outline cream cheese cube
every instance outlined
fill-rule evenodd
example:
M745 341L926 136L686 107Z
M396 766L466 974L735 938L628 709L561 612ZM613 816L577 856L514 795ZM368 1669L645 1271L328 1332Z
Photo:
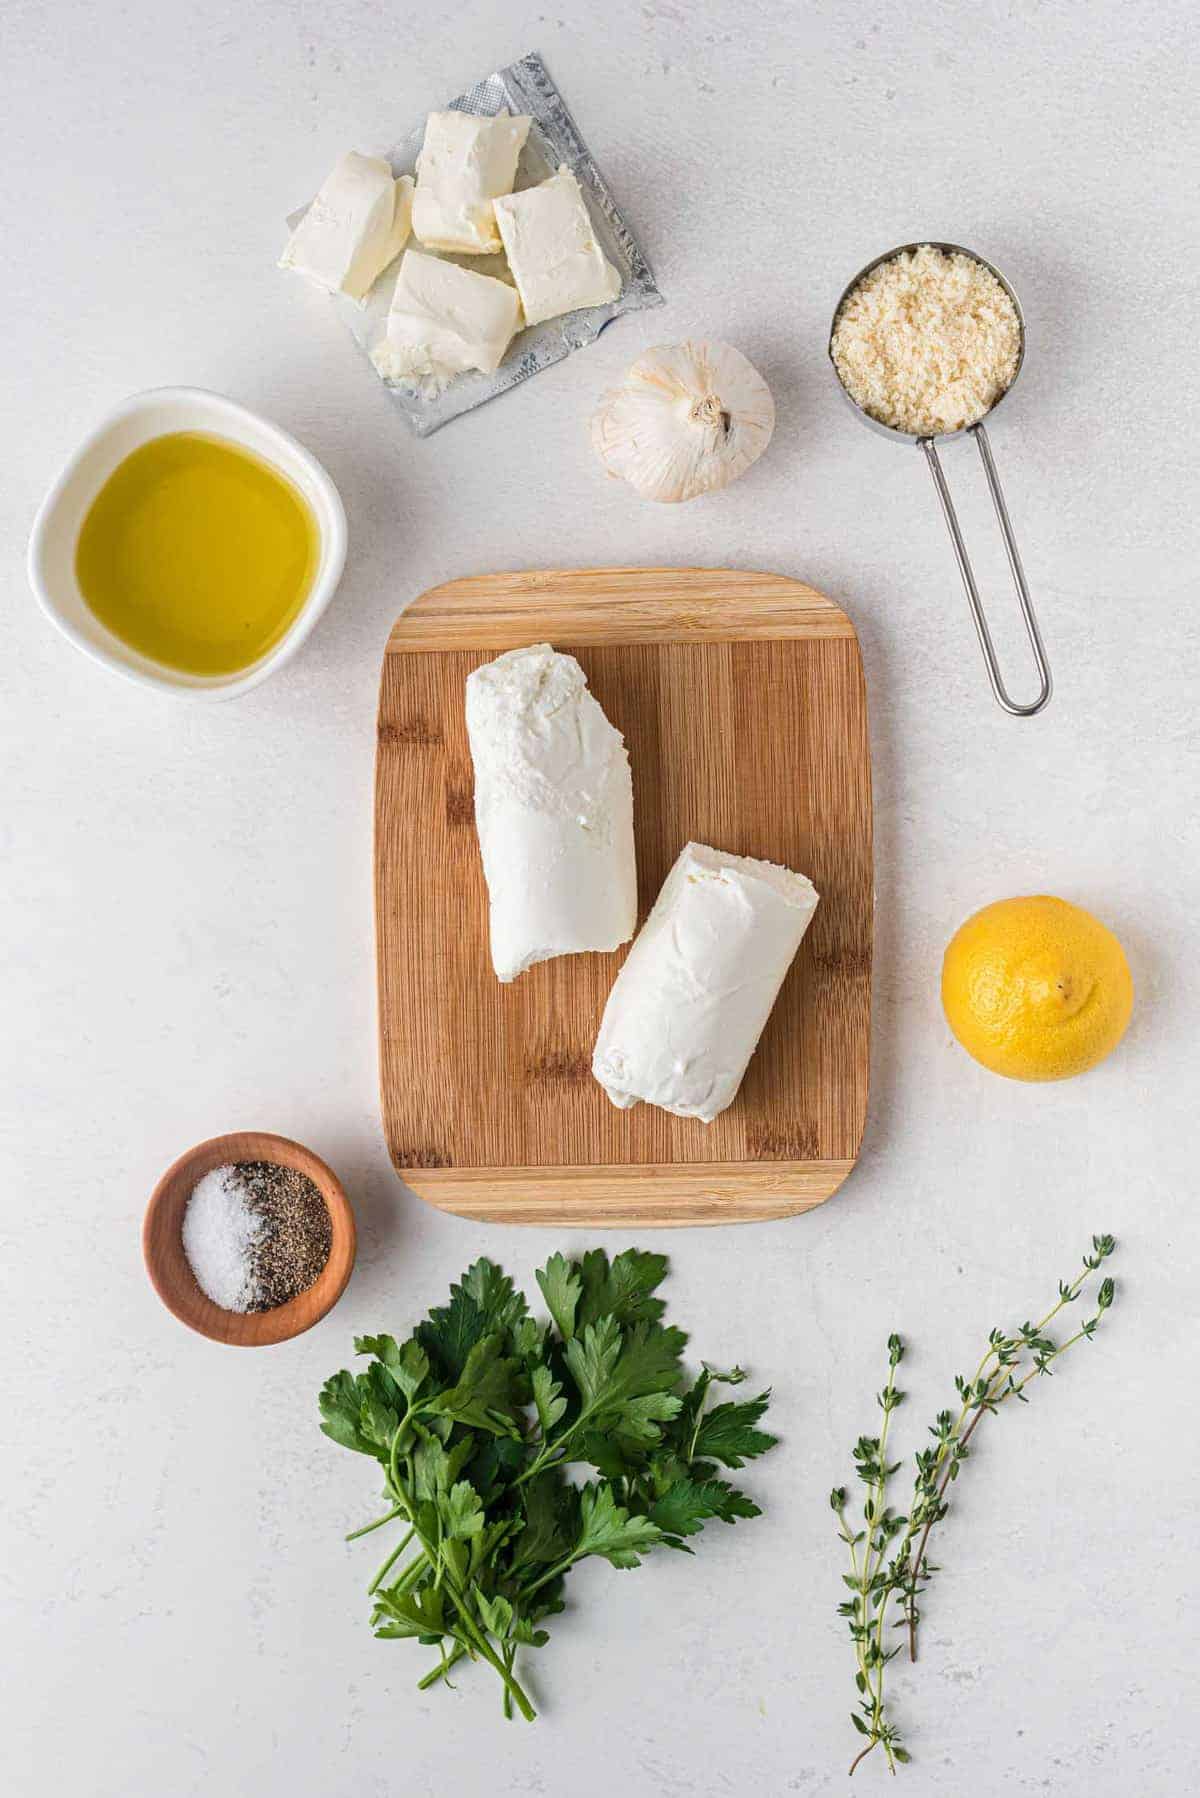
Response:
M532 121L525 115L513 117L505 111L488 119L456 111L430 113L417 166L417 181L413 212L413 233L428 248L465 254L489 254L501 249L493 208L493 200L512 191L519 157Z
M632 781L624 740L589 690L579 662L543 643L507 652L474 671L466 682L466 720L475 776L476 821L489 899L491 954L498 979L508 983L538 961L585 951L611 951L632 938L637 916Z
M410 233L414 182L408 175L395 180L387 161L350 151L339 160L294 231L280 259L280 266L302 274L326 291L343 293L360 302L379 276L402 249Z
M516 291L506 283L411 248L401 261L383 340L371 357L383 378L445 381L469 369L491 373L497 368L520 324L520 303Z
M807 878L778 865L689 843L678 857L611 990L594 1051L593 1072L614 1104L625 1110L642 1100L678 1115L711 1122L734 1098L819 899Z
M563 164L556 174L534 187L495 200L496 222L529 326L574 310L609 303L621 294L621 278L596 241L590 217L576 176Z

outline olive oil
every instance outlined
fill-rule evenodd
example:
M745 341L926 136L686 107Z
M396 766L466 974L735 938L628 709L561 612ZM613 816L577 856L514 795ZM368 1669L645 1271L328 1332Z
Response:
M195 676L232 674L255 663L277 643L295 619L309 591L318 564L319 534L315 517L300 491L266 462L227 439L183 431L155 438L131 453L106 481L84 520L76 555L76 574L83 598L96 617L129 647L152 660Z

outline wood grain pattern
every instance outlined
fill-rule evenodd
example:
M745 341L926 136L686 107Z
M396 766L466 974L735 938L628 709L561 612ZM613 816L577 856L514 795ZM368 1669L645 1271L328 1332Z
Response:
M322 1319L342 1295L352 1271L356 1253L356 1227L353 1213L341 1183L324 1161L298 1142L267 1132L236 1132L206 1140L181 1156L163 1175L150 1198L143 1224L143 1253L149 1277L166 1307L185 1324L210 1339L237 1346L264 1346L296 1337ZM329 1210L332 1229L330 1256L315 1284L289 1302L258 1314L230 1312L212 1302L199 1287L183 1247L182 1226L187 1203L196 1184L216 1167L244 1161L265 1161L300 1170L318 1186Z
M393 1164L420 1195L442 1208L487 1221L637 1226L746 1221L804 1211L835 1192L855 1162L866 1114L872 937L871 797L865 692L857 640L847 615L816 591L784 577L698 569L612 570L503 574L456 582L424 594L395 625L385 653L379 709L376 796L376 901L383 1121ZM591 1076L590 1057L604 1002L625 953L565 957L534 967L508 987L496 981L488 954L486 893L473 818L473 783L462 699L466 675L501 650L544 640L579 657L595 696L626 739L633 767L640 920L687 839L781 862L811 876L822 900L734 1104L709 1127L644 1105L618 1112Z

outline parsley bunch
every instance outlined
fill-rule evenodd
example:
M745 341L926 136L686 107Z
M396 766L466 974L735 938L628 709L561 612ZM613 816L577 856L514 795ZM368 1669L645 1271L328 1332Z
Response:
M707 1367L688 1385L682 1362L686 1334L660 1321L666 1305L655 1295L667 1272L666 1256L630 1249L612 1259L597 1249L576 1262L556 1254L536 1276L552 1322L537 1322L507 1274L485 1258L476 1262L405 1342L383 1335L356 1339L356 1352L372 1357L365 1372L335 1374L320 1391L321 1429L335 1442L376 1459L384 1471L386 1512L347 1540L394 1523L404 1533L369 1585L374 1633L381 1639L412 1639L437 1649L440 1657L419 1685L434 1685L463 1657L489 1664L503 1683L505 1714L536 1715L513 1669L518 1649L545 1645L544 1619L563 1610L564 1577L579 1560L598 1555L617 1568L635 1568L646 1551L660 1546L691 1553L688 1543L711 1517L730 1523L759 1514L759 1506L719 1475L772 1448L776 1439L758 1427L770 1393L742 1402L709 1403L714 1383L739 1384L746 1376ZM569 1482L564 1472L572 1463L591 1471L583 1484Z

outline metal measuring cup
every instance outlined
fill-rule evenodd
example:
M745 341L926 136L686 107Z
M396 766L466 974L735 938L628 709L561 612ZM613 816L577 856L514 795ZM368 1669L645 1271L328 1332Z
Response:
M1001 708L1015 717L1031 717L1043 709L1051 697L1053 681L983 419L963 429L977 444L1006 551L1041 684L1036 699L1022 705L1011 698L1002 678L991 633L937 449L938 437L920 437L893 429L868 414L846 390L833 357L833 334L844 304L865 277L882 264L927 245L946 253L965 255L989 271L1006 291L1015 309L1020 330L1020 347L1013 379L984 416L989 417L1015 385L1023 364L1026 339L1024 316L1017 295L1004 275L986 259L960 245L924 239L890 250L865 266L845 288L835 308L831 324L828 351L839 388L857 417L875 431L894 441L918 445L924 452L948 528L994 695ZM946 439L963 434L959 431L939 434Z

